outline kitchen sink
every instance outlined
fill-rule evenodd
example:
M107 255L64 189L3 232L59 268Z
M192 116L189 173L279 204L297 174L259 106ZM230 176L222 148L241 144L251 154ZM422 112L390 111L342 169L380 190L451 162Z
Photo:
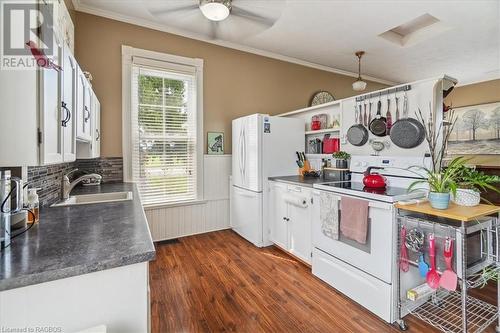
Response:
M50 206L53 207L57 207L78 205L93 204L114 202L127 201L132 200L133 198L132 192L108 192L110 193L87 194L70 196L67 200L61 201Z

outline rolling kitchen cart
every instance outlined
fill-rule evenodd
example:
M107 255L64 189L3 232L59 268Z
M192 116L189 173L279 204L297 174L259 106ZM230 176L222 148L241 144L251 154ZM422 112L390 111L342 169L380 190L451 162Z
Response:
M500 207L488 205L480 205L472 207L459 206L451 203L448 210L433 209L428 202L408 205L396 204L398 227L396 267L397 271L398 318L397 322L401 330L407 330L404 318L407 314L411 314L429 324L444 332L481 332L497 320L496 332L500 332L499 307L469 295L469 290L483 286L491 279L498 279L500 275L499 242L499 217ZM441 274L446 268L443 253L445 239L452 239L453 269L458 275L458 285L456 291L450 291L440 287L433 292L415 293L416 287L426 284L425 273L420 273L418 266L423 263L425 272L425 257L428 246L428 236L432 232L436 241L436 268ZM408 299L408 289L413 289L411 295L418 295ZM500 289L497 283L497 303L500 298Z

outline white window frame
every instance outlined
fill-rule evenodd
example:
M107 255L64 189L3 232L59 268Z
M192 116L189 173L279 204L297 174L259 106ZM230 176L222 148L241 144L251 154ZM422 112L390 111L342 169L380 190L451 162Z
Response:
M132 169L132 141L131 116L132 112L131 108L132 104L132 75L133 57L140 57L153 61L159 61L165 63L171 63L174 70L175 64L196 67L197 111L196 117L197 121L196 156L197 162L196 169L197 179L197 197L195 200L174 202L150 205L147 207L160 206L193 203L203 201L203 150L204 134L203 127L203 59L185 57L158 52L135 48L130 46L122 45L122 140L123 162L123 174L125 182L133 182Z

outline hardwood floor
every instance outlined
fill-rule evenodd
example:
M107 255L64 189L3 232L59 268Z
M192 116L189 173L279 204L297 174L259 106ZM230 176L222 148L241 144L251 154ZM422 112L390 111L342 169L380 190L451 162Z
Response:
M182 238L177 242L156 245L157 257L150 265L152 332L338 332L400 332L397 328L386 323L312 275L308 267L274 247L258 249L232 231L226 230ZM413 318L408 318L409 332L438 332L431 327Z

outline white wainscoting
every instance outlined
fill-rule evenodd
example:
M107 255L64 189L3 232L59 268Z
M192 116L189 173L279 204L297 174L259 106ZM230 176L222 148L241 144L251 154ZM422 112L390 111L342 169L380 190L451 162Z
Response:
M183 205L150 209L146 209L145 212L152 235L154 241L166 240L191 235L230 228L229 219L229 177L231 173L231 155L204 155L204 202L188 205Z

